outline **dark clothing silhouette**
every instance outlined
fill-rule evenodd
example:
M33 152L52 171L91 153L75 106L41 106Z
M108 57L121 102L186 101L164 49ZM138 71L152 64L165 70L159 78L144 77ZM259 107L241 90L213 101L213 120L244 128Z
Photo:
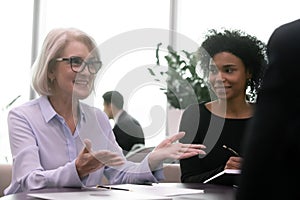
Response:
M125 111L123 111L119 117L113 129L114 135L115 133L116 140L120 146L123 150L124 155L125 155L130 151L134 144L145 144L145 139L142 127L141 126L138 121L131 116Z
M262 89L258 96L257 106L252 123L250 123L245 140L244 159L241 178L237 192L236 200L271 199L300 199L298 182L300 177L299 169L300 153L300 89L299 85L300 63L300 19L289 23L285 24L277 28L270 37L267 47L267 53L269 61L269 66L264 79Z

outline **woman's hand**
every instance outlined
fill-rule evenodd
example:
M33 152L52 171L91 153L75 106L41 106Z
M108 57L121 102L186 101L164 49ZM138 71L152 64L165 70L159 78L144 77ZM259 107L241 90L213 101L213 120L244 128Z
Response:
M226 163L225 168L226 169L241 169L241 167L243 159L242 157L237 157L231 156L233 157L230 157Z
M105 166L116 166L124 164L124 160L121 156L116 153L109 151L105 150L101 150L96 152L92 152L91 147L92 146L90 141L85 139L84 144L85 142L85 147L82 151L78 156L75 162L76 167L79 177L82 178L95 171Z
M201 154L205 154L205 151L201 150L205 148L205 146L200 144L191 144L173 143L175 142L182 138L185 134L185 132L180 132L162 141L150 154L148 160L150 167L152 171L156 169L159 165L162 162L167 159L170 159L175 160L187 158L197 155Z

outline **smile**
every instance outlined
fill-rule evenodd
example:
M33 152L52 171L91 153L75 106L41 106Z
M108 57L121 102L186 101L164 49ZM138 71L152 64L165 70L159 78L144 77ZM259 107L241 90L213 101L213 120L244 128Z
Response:
M75 84L88 85L89 83L89 81L85 80L74 80L73 83Z

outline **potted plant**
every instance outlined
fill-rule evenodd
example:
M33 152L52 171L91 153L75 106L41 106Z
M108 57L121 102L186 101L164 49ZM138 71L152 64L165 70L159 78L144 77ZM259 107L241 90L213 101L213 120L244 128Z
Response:
M199 73L197 71L198 58L196 52L188 52L183 49L180 53L175 51L171 46L167 46L168 54L164 57L167 62L168 68L166 71L162 71L158 74L153 69L160 66L160 58L159 54L162 43L158 43L156 51L156 66L152 66L155 68L148 68L151 75L156 76L162 76L166 75L166 87L161 89L166 94L168 103L170 107L180 109L184 109L188 106L192 104L197 103L204 101L210 100L210 95L209 90L206 84L203 76Z

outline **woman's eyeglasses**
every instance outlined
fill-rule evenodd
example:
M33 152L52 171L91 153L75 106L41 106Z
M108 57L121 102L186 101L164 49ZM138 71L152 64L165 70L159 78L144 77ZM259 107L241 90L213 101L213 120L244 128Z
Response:
M102 62L94 58L89 59L85 61L83 58L76 56L71 56L73 57L65 58L56 58L56 60L57 62L68 61L69 65L70 64L72 71L78 73L82 72L85 68L86 66L88 67L88 71L92 74L96 74L98 72L102 65Z

